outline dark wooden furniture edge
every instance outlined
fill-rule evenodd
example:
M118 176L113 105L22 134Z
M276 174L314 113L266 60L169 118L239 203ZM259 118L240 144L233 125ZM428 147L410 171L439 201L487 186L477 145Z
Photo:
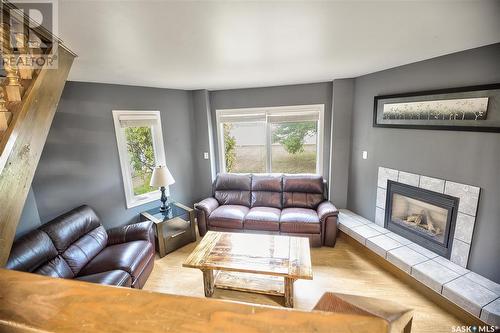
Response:
M345 294L333 292L325 292L312 310L365 315L369 315L381 318L387 321L390 333L410 333L411 331L414 310L392 301L384 299L380 299L358 295Z

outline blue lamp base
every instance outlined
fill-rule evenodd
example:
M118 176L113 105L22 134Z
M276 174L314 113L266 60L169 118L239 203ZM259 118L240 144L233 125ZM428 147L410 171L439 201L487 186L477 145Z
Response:
M163 185L161 188L160 186L161 195L160 202L161 200L162 204L160 207L160 211L163 212L169 212L171 209L168 199L168 198L165 193L166 188Z

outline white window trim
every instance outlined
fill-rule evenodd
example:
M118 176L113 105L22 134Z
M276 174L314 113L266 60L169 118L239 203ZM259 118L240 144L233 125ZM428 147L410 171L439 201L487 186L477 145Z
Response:
M122 110L112 110L119 156L127 209L139 206L160 199L160 189L137 196L133 195L133 190L130 166L130 163L126 146L126 141L125 136L121 127L119 119L121 115L142 117L153 116L156 118L157 124L152 126L153 145L156 161L156 165L165 165L166 160L164 147L160 111L154 111Z
M317 111L319 112L318 130L317 137L318 135L316 170L317 174L323 175L324 148L324 104L312 104L310 105L297 105L289 106L267 107L249 108L227 109L217 109L216 114L217 138L218 148L219 170L222 172L226 172L226 168L224 154L224 145L222 125L220 119L222 113L234 113L235 115L238 113L266 113L266 119L268 115L285 112L294 112ZM270 123L266 121L266 150L267 148L266 172L271 172L271 151L270 153L271 146L269 143L271 139L270 127Z

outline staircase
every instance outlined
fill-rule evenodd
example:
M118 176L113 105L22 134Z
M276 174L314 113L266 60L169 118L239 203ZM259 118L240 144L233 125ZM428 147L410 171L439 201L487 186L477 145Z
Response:
M30 28L29 19L20 12L15 10L15 6L7 2L2 2L0 29L1 57L2 61L0 68L0 261L0 266L4 265L9 255L17 226L42 150L75 55L58 39L42 27Z

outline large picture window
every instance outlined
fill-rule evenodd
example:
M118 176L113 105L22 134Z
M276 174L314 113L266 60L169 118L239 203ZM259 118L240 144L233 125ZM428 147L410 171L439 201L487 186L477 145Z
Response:
M149 186L154 167L158 165L165 165L165 155L164 150L160 116L159 111L129 111L115 110L113 115L123 180L127 205L127 209L133 207L159 199L158 189Z
M221 110L216 110L220 170L224 172L251 173L273 172L278 173L322 173L323 155L323 127L324 105L307 105L299 106Z

